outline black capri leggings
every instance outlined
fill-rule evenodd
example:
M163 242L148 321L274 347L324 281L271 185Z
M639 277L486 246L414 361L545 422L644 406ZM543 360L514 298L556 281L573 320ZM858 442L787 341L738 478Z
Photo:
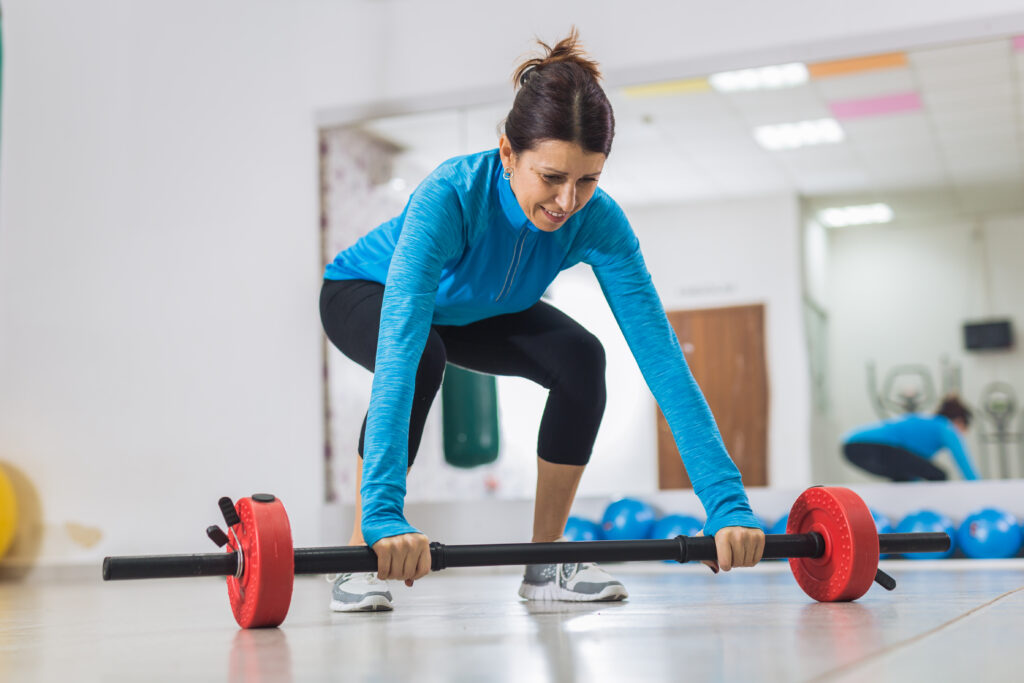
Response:
M463 326L432 325L416 374L409 434L409 466L414 461L427 415L441 383L446 362L486 374L524 377L550 389L538 436L538 457L556 464L585 465L589 460L606 403L604 348L596 337L564 313L542 301L524 311L492 317ZM346 356L372 372L375 366L384 285L366 280L325 280L320 295L320 317L329 340ZM358 444L358 455L363 455L366 423L365 416Z
M889 479L895 482L906 482L921 479L937 481L947 479L947 474L924 458L905 449L884 444L868 443L848 443L843 446L844 455L850 463L863 470Z

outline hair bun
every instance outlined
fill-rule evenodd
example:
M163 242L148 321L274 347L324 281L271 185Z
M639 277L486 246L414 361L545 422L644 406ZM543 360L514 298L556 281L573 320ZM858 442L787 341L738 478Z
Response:
M601 75L597 62L591 60L579 43L578 29L574 26L568 36L560 41L553 47L538 39L537 43L545 50L545 56L531 58L522 63L515 71L512 80L517 87L525 86L529 77L537 70L556 63L568 63L576 65L581 68L590 76L596 80L601 80Z

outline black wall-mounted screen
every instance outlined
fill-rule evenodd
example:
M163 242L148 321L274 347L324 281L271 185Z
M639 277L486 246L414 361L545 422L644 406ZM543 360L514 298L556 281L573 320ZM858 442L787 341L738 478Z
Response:
M964 324L964 342L966 350L1003 349L1011 348L1013 344L1013 334L1010 320L1001 321L994 321Z

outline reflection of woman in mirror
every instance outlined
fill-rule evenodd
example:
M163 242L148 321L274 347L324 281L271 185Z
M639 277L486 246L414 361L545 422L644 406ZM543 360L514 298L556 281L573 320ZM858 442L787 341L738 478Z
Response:
M342 353L374 373L370 405L358 446L363 462L357 474L356 524L349 542L370 545L378 556L378 575L343 575L335 581L331 608L341 611L390 609L390 594L380 579L401 579L408 585L430 571L429 539L409 524L404 515L405 476L415 457L429 408L440 385L446 362L484 373L528 378L550 390L538 437L538 476L532 541L548 542L560 539L585 465L589 459L605 406L605 351L596 336L540 298L559 272L582 262L590 265L645 378L669 422L695 490L707 512L706 534L715 535L720 569L757 564L765 541L751 510L738 471L728 455L702 393L692 377L645 266L638 241L620 207L597 184L612 144L615 116L600 83L598 67L580 50L575 31L540 58L527 60L515 71L516 96L497 149L450 159L439 166L413 192L403 212L366 235L327 266L320 301L322 322L329 339ZM626 598L624 586L594 564L528 566L519 594L526 599L588 601Z
M948 474L929 461L942 449L949 450L966 480L979 479L963 440L971 420L971 411L953 394L944 398L935 415L931 416L909 413L884 421L867 425L852 431L843 438L843 454L850 463L863 470L898 482L921 480L947 480Z

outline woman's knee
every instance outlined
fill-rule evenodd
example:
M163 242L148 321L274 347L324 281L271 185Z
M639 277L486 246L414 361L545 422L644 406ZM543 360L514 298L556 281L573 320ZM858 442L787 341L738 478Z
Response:
M596 336L585 330L581 329L565 340L560 349L561 358L558 367L557 375L560 384L574 393L587 397L604 399L605 390L606 354L602 344Z
M432 400L441 386L447 361L447 356L445 346L435 331L430 333L417 369L415 384L415 393L418 398Z

